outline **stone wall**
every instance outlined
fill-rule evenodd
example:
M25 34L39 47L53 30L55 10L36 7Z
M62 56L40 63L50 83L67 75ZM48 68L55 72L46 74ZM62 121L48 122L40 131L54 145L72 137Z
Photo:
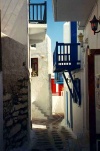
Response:
M27 54L27 50L26 46L23 45L10 38L5 35L2 35L2 48L3 56L2 54L3 60L3 105L3 115L4 125L3 129L4 139L4 150L7 151L11 150L12 148L16 148L20 146L26 141L27 141L28 127L28 71L26 66Z
M16 83L17 91L13 89L12 88L12 93L8 93L4 94L4 106L3 104L4 110L4 133L5 147L7 150L13 148L17 147L23 144L27 139L27 131L28 113L28 92L27 79L21 79Z

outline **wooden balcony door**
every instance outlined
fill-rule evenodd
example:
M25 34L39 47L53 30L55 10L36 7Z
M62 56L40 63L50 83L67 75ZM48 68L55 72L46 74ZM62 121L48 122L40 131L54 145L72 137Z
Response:
M88 57L88 86L89 102L89 124L90 140L90 151L100 151L100 49L92 49L90 55Z

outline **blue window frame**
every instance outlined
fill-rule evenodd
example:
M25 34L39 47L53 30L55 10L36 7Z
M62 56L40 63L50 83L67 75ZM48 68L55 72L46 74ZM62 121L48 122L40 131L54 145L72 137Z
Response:
M60 73L55 73L55 83L62 84L63 84L63 78L62 73L58 72Z

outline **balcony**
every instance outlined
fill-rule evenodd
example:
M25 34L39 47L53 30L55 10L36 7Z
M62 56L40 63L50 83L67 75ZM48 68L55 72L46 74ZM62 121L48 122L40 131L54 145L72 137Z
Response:
M40 23L45 24L47 23L47 16L46 5L47 7L46 2L43 3L39 4L37 4L29 3L29 22L32 23L37 23L42 24Z
M41 42L45 39L46 32L47 26L47 3L46 2L42 3L38 4L40 3L29 3L29 22L28 26L29 30L30 44L33 44Z
M90 0L92 1L86 0L63 0L63 2L62 4L62 0L51 0L53 1L53 5L54 15L55 21L78 21L80 22L79 27L80 25L80 29L84 29L85 26L90 15L92 11L94 6L95 6L96 0Z
M60 43L56 42L56 46L55 50L53 54L53 68L54 72L62 72L66 71L70 72L77 69L80 69L80 48L79 50L80 44L78 43L72 43L74 44L70 43Z
M59 72L55 73L55 83L58 84L63 84L63 78L62 73L57 73Z

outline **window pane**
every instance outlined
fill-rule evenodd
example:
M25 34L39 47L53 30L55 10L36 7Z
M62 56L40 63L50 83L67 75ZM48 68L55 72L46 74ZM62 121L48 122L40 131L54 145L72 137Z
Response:
M33 77L38 76L38 58L31 58L31 65L32 71L31 76Z

